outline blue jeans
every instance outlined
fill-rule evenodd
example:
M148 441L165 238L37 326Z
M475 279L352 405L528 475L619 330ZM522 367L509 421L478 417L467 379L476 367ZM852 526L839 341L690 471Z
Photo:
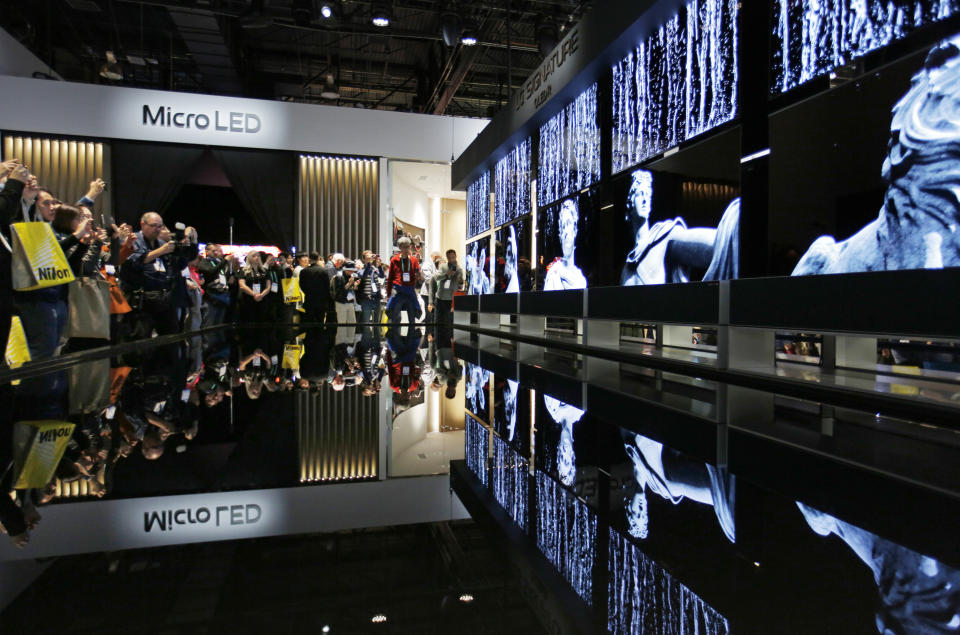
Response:
M420 316L421 310L418 296L412 287L395 287L397 293L392 297L388 303L387 310L391 323L397 323L400 319L400 313L405 310L407 312L408 320L412 323Z
M61 338L65 330L68 314L67 302L62 299L55 300L18 298L16 304L24 329L32 361L52 357L59 347Z
M361 301L361 321L365 323L378 323L380 318L380 303L378 299L366 299Z

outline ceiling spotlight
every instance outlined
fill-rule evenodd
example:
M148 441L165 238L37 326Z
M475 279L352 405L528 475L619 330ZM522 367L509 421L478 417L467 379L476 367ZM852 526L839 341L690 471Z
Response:
M475 46L478 42L477 30L469 24L463 28L460 42L465 46Z
M371 622L374 623L383 623L387 622L387 616L383 614L376 614L371 618Z
M385 27L389 26L392 18L389 4L383 3L378 3L373 9L371 17L371 21L374 26L381 27Z
M329 625L324 625L321 630L324 633L329 633L331 629Z
M459 15L455 11L449 10L441 14L441 31L444 43L448 47L454 47L461 39L463 23Z
M332 73L328 73L326 77L325 83L320 95L323 99L339 99L340 94Z
M460 602L468 603L472 602L476 598L470 594L464 594L459 597Z
M320 12L322 17L325 19L330 19L333 15L333 8L331 4L326 2L321 4Z
M122 69L118 62L116 57L113 52L108 50L106 53L106 63L101 68L99 74L102 77L114 81L119 81L123 79Z

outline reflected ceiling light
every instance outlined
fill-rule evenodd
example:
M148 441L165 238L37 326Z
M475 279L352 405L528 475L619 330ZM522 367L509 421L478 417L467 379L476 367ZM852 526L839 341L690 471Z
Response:
M374 26L381 27L385 27L389 26L392 18L392 12L389 5L385 3L379 3L374 6L371 17L371 21Z
M477 31L473 24L468 22L463 29L461 37L461 43L465 46L475 46L478 42Z
M324 633L329 633L331 629L329 625L324 625L321 630Z
M123 79L122 69L119 64L116 57L113 52L108 50L106 53L106 63L101 68L99 74L102 77L114 81L118 81Z
M387 616L383 614L376 614L371 618L371 622L374 623L383 623L387 622Z
M464 594L459 597L460 602L468 603L472 602L475 598L470 594Z
M463 27L463 23L459 15L454 10L447 10L440 15L442 39L447 47L454 47L461 39L461 35Z
M326 20L334 18L340 14L339 2L329 1L321 1L319 10L321 18Z
M338 99L340 96L339 90L336 84L332 73L328 73L326 77L325 83L320 95L323 99Z

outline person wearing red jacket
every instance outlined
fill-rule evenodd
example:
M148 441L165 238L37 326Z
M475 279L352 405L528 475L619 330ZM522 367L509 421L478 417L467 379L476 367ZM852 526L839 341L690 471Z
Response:
M408 319L411 323L421 316L422 312L416 290L421 280L420 266L417 258L411 255L411 242L409 238L403 237L397 241L400 252L392 257L386 283L387 296L396 291L389 300L386 311L391 322L395 324L399 322L401 312L406 310Z

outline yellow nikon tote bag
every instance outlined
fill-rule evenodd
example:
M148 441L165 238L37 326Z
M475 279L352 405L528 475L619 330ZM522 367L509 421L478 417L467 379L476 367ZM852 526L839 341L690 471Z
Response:
M303 299L298 278L286 278L282 280L282 284L284 296L284 303L289 304L300 303Z
M50 226L43 222L27 222L11 224L12 244L12 267L13 289L21 291L27 291L65 284L73 281L74 277L66 258Z
M51 480L76 426L69 422L49 420L23 421L15 423L13 431L14 489L42 488Z
M18 368L27 362L31 361L30 354L24 330L19 316L12 316L11 326L5 350L5 360L8 367L12 369ZM11 385L19 385L20 380L12 380Z

